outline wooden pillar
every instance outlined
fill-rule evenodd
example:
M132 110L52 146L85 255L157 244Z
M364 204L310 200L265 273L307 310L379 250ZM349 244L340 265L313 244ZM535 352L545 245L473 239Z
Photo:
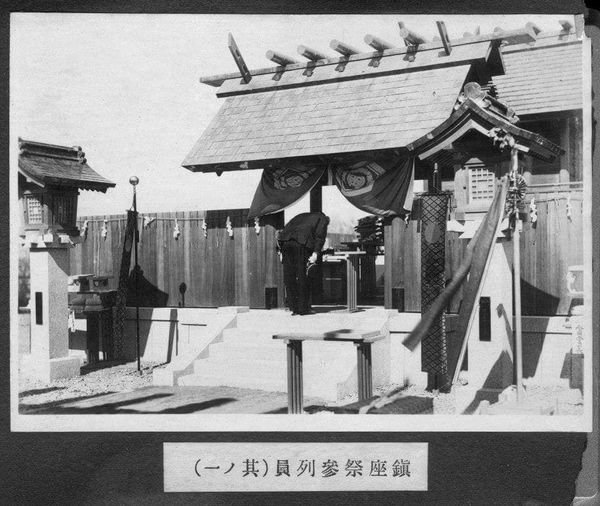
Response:
M322 184L320 181L310 190L310 212L322 212Z
M361 343L355 343L357 350L357 365L358 387L358 395L359 401L370 399L372 396L372 368L371 347L371 343L359 342Z
M346 260L347 266L347 312L353 312L357 311L357 287L359 259L357 255L349 255Z
M559 182L563 183L565 182L569 182L570 178L570 168L572 156L570 139L571 137L570 126L571 118L566 118L561 120L560 121L560 143L565 152L560 158L560 163Z
M302 340L287 340L287 355L288 411L289 414L303 414L303 382L302 359Z

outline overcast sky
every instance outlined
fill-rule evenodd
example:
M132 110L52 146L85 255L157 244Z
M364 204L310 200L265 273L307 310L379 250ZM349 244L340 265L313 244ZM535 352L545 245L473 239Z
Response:
M541 29L554 31L561 28L557 21L569 16L445 16L365 16L347 15L303 16L84 14L24 13L11 15L11 153L14 168L18 137L47 143L82 146L90 166L118 185L106 193L81 192L78 215L121 213L131 205L131 188L127 180L134 174L139 177L139 212L158 212L249 207L261 171L236 172L222 175L192 173L180 166L184 158L220 107L214 88L199 83L198 77L238 71L227 47L227 33L232 33L250 69L273 66L265 57L266 50L274 49L295 57L297 45L305 44L335 56L328 43L335 38L368 51L363 39L368 32L401 46L397 22L402 20L412 29L431 39L437 32L435 20L444 19L451 39L456 38L480 25L482 33L491 32L497 25L507 30L520 27L533 20ZM334 217L363 215L343 200L334 188L326 188L324 211ZM308 203L302 203L297 209L302 210Z

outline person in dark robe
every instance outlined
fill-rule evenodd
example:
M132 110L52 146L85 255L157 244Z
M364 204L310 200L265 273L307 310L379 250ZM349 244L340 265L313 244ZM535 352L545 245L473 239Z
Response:
M325 242L327 234L327 229L330 219L321 212L301 213L291 219L279 234L278 241L282 256L284 276L284 283L286 287L288 304L293 315L304 315L313 313L310 304L309 281L307 274L307 264L316 262Z

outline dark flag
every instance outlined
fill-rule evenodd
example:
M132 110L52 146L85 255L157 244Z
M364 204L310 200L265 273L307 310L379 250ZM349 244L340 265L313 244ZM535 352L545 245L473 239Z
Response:
M278 212L296 202L312 189L321 178L326 169L322 167L283 167L263 170L262 177L254 196L248 216L249 219Z
M336 185L345 198L356 207L368 213L380 216L388 216L403 215L411 211L413 198L414 158L395 159L387 163L366 160L347 166L336 166L333 170L333 177Z

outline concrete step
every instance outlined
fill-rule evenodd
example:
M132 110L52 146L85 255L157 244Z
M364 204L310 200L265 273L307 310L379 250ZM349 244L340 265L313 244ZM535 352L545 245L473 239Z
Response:
M209 360L242 359L251 360L286 361L286 352L285 347L282 343L271 340L271 342L265 343L239 343L225 342L212 344L209 348Z
M203 364L195 370L194 374L179 378L178 384L184 386L225 386L254 389L266 391L287 392L287 369L285 363L277 365L273 363L266 364L262 363L256 364L252 367L231 367L225 368L223 362L205 360ZM320 397L327 399L334 400L338 397L338 384L342 379L330 373L308 369L304 371L304 392L305 396Z
M267 331L247 329L237 327L239 328L232 328L224 330L222 335L223 341L221 342L238 344L239 343L251 343L262 344L271 343L273 340L272 336L275 332L272 334Z
M271 339L264 342L235 341L231 340L211 344L209 348L208 359L234 359L257 360L268 360L285 361L287 356L286 347L285 343L280 340L275 340ZM333 362L343 356L352 358L356 356L356 351L354 346L350 343L312 342L304 342L303 347L303 358L306 364L319 361Z

